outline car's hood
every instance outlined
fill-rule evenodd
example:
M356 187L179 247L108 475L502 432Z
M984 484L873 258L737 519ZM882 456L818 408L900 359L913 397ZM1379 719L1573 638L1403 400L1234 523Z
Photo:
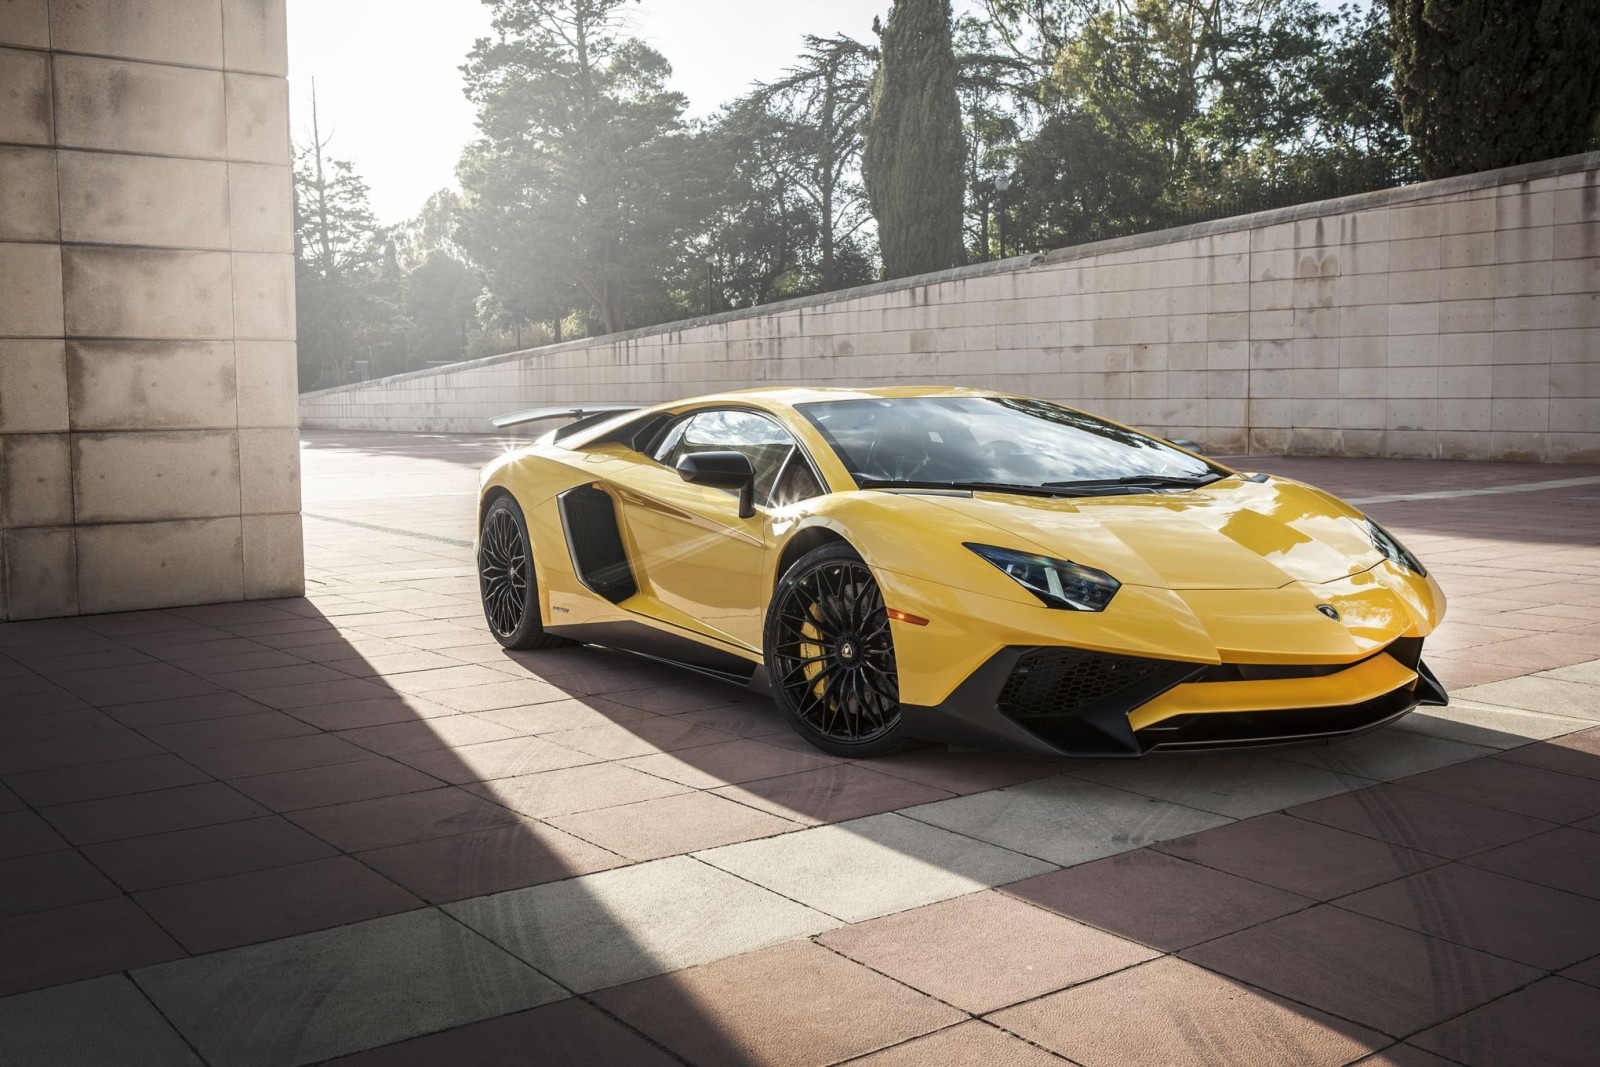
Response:
M1328 583L1370 568L1383 559L1356 520L1360 513L1319 490L1280 478L1259 482L1230 477L1199 490L1110 497L1048 498L995 493L928 496L926 500L995 528L994 545L1035 551L1103 569L1125 584L1176 589L1275 589L1294 582Z

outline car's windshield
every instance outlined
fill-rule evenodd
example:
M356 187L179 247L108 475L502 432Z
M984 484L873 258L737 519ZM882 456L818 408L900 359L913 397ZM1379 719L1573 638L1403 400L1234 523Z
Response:
M1181 482L1214 480L1223 471L1160 440L1051 403L1023 398L968 396L927 396L919 397L854 399L800 404L797 408L822 432L857 482L988 484L1043 487L1085 482L1117 482L1142 479Z

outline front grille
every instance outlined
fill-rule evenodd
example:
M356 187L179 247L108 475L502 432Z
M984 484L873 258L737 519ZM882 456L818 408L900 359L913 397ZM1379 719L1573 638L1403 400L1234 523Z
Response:
M1069 648L1044 648L1029 651L1020 658L1000 693L997 704L1003 713L1019 721L1048 717L1069 715L1148 679L1173 665L1166 661L1110 655Z

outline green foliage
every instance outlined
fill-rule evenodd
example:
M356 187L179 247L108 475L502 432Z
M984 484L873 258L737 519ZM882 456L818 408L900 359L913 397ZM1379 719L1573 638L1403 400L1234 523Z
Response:
M624 34L619 15L624 0L491 0L496 37L479 40L465 67L467 95L478 106L480 135L458 167L465 194L458 240L484 272L489 289L504 307L527 321L560 321L573 311L584 312L609 333L672 313L671 280L711 208L718 177L708 165L711 155L682 119L686 100L664 87L670 68L660 53Z
M1425 173L1432 178L1508 166L1579 152L1590 146L1600 108L1600 0L1385 0L1393 22L1395 89L1403 110L1405 126Z
M877 227L886 276L895 277L938 270L953 265L959 252L965 170L961 107L957 92L958 69L953 50L949 0L895 0L881 34L881 60L873 88L862 159L862 172Z

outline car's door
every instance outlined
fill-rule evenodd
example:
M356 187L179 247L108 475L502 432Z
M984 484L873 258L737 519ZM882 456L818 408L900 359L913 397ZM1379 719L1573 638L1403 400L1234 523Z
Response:
M621 513L644 589L666 609L662 617L755 650L759 649L762 614L767 591L763 586L764 557L771 541L767 513L774 504L820 492L820 484L791 434L770 416L744 409L717 408L684 415L669 428L649 458L611 476L622 500ZM741 519L735 493L684 482L674 468L679 458L697 451L739 450L750 458L755 471L755 515Z

